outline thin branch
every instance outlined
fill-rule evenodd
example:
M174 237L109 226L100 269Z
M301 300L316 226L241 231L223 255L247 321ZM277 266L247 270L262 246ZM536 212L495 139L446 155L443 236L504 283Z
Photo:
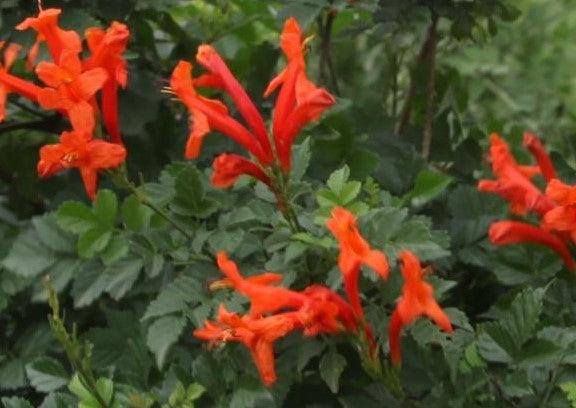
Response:
M433 12L431 22L428 28L426 39L423 43L416 61L415 66L412 71L409 88L407 92L401 112L399 121L394 132L398 136L403 134L410 120L412 111L412 104L416 93L417 83L416 85L415 71L420 65L426 61L426 59L430 52L430 48L436 45L430 40L436 37L436 34L438 19Z
M7 122L0 124L0 134L8 133L17 130L27 129L32 130L37 130L49 133L60 133L62 125L61 121L61 117L59 114L55 114L42 119L34 120L22 122Z
M325 22L322 15L320 16L318 21L319 25L319 30L321 38L321 43L320 45L321 49L319 65L320 79L322 83L329 84L334 93L339 96L340 92L334 68L331 50L332 34L333 24L338 12L333 9L328 9L326 12L326 17Z
M36 110L19 101L16 99L11 99L10 102L12 104L27 112L32 114L38 117L43 118L45 119L50 117L51 115Z
M426 60L428 69L427 76L426 101L426 107L424 127L423 131L422 150L422 156L426 161L429 157L432 138L434 113L434 105L436 89L435 90L436 80L436 54L438 38L437 27L438 16L433 12L432 19L431 29L429 32L429 45Z

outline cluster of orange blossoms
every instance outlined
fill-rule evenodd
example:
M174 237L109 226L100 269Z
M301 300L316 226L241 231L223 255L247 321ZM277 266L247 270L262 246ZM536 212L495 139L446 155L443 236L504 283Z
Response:
M383 252L373 249L360 234L355 216L344 208L336 207L326 225L339 242L340 250L338 264L342 273L347 300L323 285L312 285L299 292L274 285L283 280L281 275L270 273L243 278L234 262L221 252L217 257L217 264L227 278L217 282L215 286L223 287L230 286L250 300L250 310L245 316L230 312L221 304L216 321L206 321L205 326L193 332L197 338L211 342L240 342L249 349L263 382L269 386L276 381L273 344L277 340L294 331L300 331L306 336L325 334L348 333L365 339L369 346L369 358L378 359L378 349L372 329L366 321L361 304L358 283L361 265L367 266L384 279L388 278L389 268L387 259ZM417 258L410 251L402 251L399 256L402 262L401 270L404 280L402 294L392 315L389 327L389 342L391 359L396 365L401 362L400 337L402 328L421 316L430 317L443 331L452 332L452 324L434 299L432 286L424 281L425 274Z
M531 166L520 165L512 155L506 142L497 134L490 134L490 150L489 157L496 180L481 180L478 185L479 191L495 193L510 202L510 213L522 217L533 212L541 218L538 226L525 222L508 220L496 222L490 226L489 237L492 244L503 245L525 242L547 246L561 257L570 270L574 270L576 265L569 249L569 244L576 242L576 187L567 185L558 180L553 163L538 138L530 133L524 133L524 145L535 158L537 165ZM537 187L531 179L537 175L541 176L546 183L545 192Z
M122 143L118 121L118 88L127 86L126 62L122 56L129 38L129 29L123 24L115 22L105 31L96 27L87 29L85 35L90 55L81 60L82 42L77 32L64 30L57 25L61 9L48 9L40 11L37 17L28 18L17 26L18 30L34 29L37 33L37 40L28 53L27 65L46 86L42 87L13 75L9 71L20 48L12 43L6 47L3 65L0 69L0 120L4 120L6 100L9 93L16 93L38 104L43 108L57 111L69 119L72 129L61 134L59 143L41 147L37 173L43 177L51 176L67 168L79 168L88 197L95 198L98 170L116 167L125 161L126 151ZM99 91L103 121L112 142L94 138L96 120L100 114L96 96ZM34 67L41 43L46 43L53 62L42 61Z
M191 128L185 151L186 158L192 159L198 156L205 136L212 130L220 132L232 139L254 157L254 161L237 154L225 153L214 159L212 181L216 187L225 188L230 187L242 175L248 175L261 181L275 191L276 187L270 178L275 165L285 173L290 172L292 145L302 128L308 123L319 118L321 114L335 103L334 97L323 88L319 88L307 78L304 57L307 39L303 37L300 27L294 18L290 18L285 23L281 37L281 47L287 59L287 67L270 82L264 94L265 98L279 89L272 118L272 138L270 137L263 119L245 90L233 75L219 54L210 45L200 45L195 60L209 72L196 78L191 77L192 66L189 62L181 61L174 70L170 83L170 90L184 103L191 115ZM219 100L207 98L197 93L196 86L221 90L230 96L246 125L241 123L231 116L226 106Z

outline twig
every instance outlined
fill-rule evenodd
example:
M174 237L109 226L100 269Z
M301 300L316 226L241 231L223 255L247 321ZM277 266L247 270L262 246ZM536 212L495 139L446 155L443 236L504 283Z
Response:
M17 130L27 129L32 130L37 130L49 133L54 133L58 134L61 130L61 117L59 114L55 114L42 119L34 120L23 122L8 122L0 124L0 134L11 132Z
M321 52L319 64L320 79L322 83L327 84L329 83L334 93L339 96L340 93L333 64L331 51L332 31L334 21L338 11L329 8L326 12L326 17L325 22L322 15L320 16L318 21L319 25L319 30L321 38Z
M410 84L408 89L400 115L400 119L395 129L395 133L398 137L403 134L410 120L412 109L412 103L416 93L417 86L414 72L426 59L429 54L430 47L433 47L431 38L435 38L436 34L438 19L433 12L431 22L428 29L426 38L423 43L411 76Z
M438 16L433 12L432 17L431 29L429 32L429 44L428 51L426 55L427 66L428 68L427 77L426 100L426 107L424 127L423 131L422 150L422 156L426 161L429 157L432 138L434 113L434 108L436 76L436 54L438 37L437 32L437 26Z
M23 110L41 118L47 119L48 118L52 116L53 115L46 114L42 112L36 110L19 101L15 99L11 99L10 102L11 103L16 106Z

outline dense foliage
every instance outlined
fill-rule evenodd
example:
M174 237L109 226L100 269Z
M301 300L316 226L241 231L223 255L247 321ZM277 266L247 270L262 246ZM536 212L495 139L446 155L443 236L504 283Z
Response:
M224 407L576 407L576 286L573 255L576 232L576 126L573 37L576 30L576 7L571 1L525 0L79 0L45 1L3 0L0 4L0 237L0 402L5 407L155 408Z

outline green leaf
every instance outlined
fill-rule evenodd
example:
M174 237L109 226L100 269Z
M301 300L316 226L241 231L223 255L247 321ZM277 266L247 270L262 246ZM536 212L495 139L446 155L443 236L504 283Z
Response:
M122 207L122 214L124 222L127 228L133 231L138 232L148 228L152 214L152 210L139 202L139 201L135 195L131 195L124 200Z
M3 397L1 401L2 403L3 408L33 408L33 407L29 402L22 398L14 397Z
M576 381L572 381L568 382L565 382L561 384L560 383L560 387L565 394L570 403L572 408L576 408Z
M86 232L81 235L78 241L77 247L79 255L84 258L91 258L97 253L103 250L108 244L112 236L112 230L106 229L100 227L96 227Z
M524 357L521 353L522 346L535 334L542 308L542 304L545 288L526 288L515 297L511 304L509 309L496 321L481 325L481 330L485 331L501 349L505 351L509 356L516 360L520 360L529 356ZM537 354L543 346L541 342L533 352Z
M440 195L451 183L453 178L443 173L424 169L417 176L414 187L411 191L402 197L402 202L406 203L410 202L412 206L418 207L423 205Z
M172 316L163 316L152 323L148 329L147 340L147 345L156 357L156 361L159 368L163 367L167 354L170 348L179 338L186 324L186 319L182 317Z
M342 168L333 172L329 177L326 184L330 189L333 192L338 196L342 193L341 192L349 178L350 174L349 166L343 166Z
M2 262L4 267L18 275L25 277L34 277L38 275L55 263L56 257L54 253L50 249L43 245L37 234L34 230L29 229L22 232L16 239L6 258Z
M69 382L68 374L59 361L48 357L41 357L26 366L26 372L30 383L37 391L47 393L56 390L65 385Z
M100 189L98 192L93 205L94 214L102 228L109 229L114 228L117 214L118 204L116 196L112 191L105 189Z
M38 217L33 217L32 222L38 234L38 236L44 245L54 251L62 253L74 253L75 249L74 247L75 241L72 236L64 232L58 225L56 218L54 214L49 214Z
M117 261L127 255L129 251L129 244L126 236L124 234L120 235L114 235L108 243L100 255L100 257L105 265L109 265Z
M217 210L217 203L213 200L205 197L205 193L200 174L196 168L189 166L180 171L176 177L175 184L176 197L170 208L176 213L183 216L193 216L199 218L206 218Z
M336 394L339 388L339 379L347 364L347 362L344 357L334 350L330 350L328 353L324 354L320 361L319 369L321 376L332 392Z
M128 258L116 262L105 269L106 280L108 283L106 289L113 299L118 300L122 298L133 286L137 279L143 266L143 261L138 258Z
M263 386L259 380L248 378L242 378L235 388L228 406L230 408L262 408L275 406L274 400L270 392Z
M76 276L71 292L74 299L74 303L75 307L81 307L89 305L106 290L109 284L107 276L104 272L104 268L100 263L93 261L95 262L88 262L81 267Z
M188 276L183 275L176 279L160 292L156 299L149 303L142 320L163 316L171 313L184 311L187 307L188 303L201 301L207 298L201 283L199 281Z
M92 210L80 202L72 201L65 201L59 208L57 212L57 222L62 229L76 234L82 234L93 228L97 225L98 221Z
M25 366L23 361L19 358L12 358L4 360L0 364L0 389L14 389L22 387L26 385Z

